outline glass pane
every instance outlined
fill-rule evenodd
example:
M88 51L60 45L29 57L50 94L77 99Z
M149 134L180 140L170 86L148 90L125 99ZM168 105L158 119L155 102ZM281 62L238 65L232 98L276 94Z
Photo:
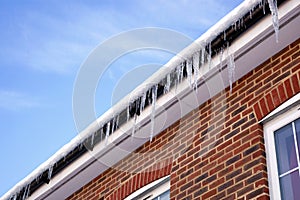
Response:
M296 120L295 123L296 130L297 136L298 150L299 153L300 151L300 118Z
M169 190L165 192L160 195L158 195L160 196L154 199L163 200L169 200L170 198L170 190Z
M279 174L282 174L292 169L297 167L297 160L295 150L294 139L293 134L292 125L291 123L275 131L276 152L278 165Z
M300 198L300 189L299 191L300 181L299 172L297 169L296 171L281 178L280 177L280 181L281 195L282 199L287 200L299 200Z

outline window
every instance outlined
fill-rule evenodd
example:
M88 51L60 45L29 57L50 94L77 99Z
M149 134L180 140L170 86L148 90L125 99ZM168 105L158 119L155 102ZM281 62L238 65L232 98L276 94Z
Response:
M168 176L163 178L162 178L149 184L135 192L126 198L124 199L127 200L169 200L170 198L170 177Z
M273 119L268 118L268 122L264 122L264 134L266 146L268 173L271 199L280 199L287 200L300 199L300 153L300 118L299 101L294 99L300 95L297 95L289 101L285 103L285 105L281 107L279 112L275 112L271 114Z

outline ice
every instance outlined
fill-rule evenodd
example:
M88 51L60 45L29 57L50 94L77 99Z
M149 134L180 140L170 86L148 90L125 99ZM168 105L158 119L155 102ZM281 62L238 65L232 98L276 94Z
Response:
M92 134L91 140L91 144L90 144L93 148L94 144L94 140L95 134L96 133Z
M110 131L110 122L108 122L107 125L106 132L105 143L107 146L108 142L108 139Z
M187 75L188 82L191 88L192 88L192 67L193 67L192 63L192 59L188 59L186 63L186 67Z
M136 127L137 115L134 115L134 121L132 127L132 132L131 135L133 139L135 133Z
M141 98L140 107L140 113L144 110L145 106L146 98L146 92L144 92Z
M115 126L117 130L119 126L119 122L120 114L117 114L116 121L115 120L116 125Z
M228 74L229 78L230 90L230 94L232 91L232 85L234 80L235 68L234 55L232 54L228 56L227 59Z
M158 86L156 85L154 85L152 89L152 104L151 119L151 127L150 138L150 142L152 141L154 132L154 128L155 122L154 124L155 118L155 111L157 96L157 90Z
M211 43L209 43L208 48L209 52L208 53L208 59L207 57L209 69L211 68L211 60L212 56L211 47Z
M175 84L175 88L177 91L177 86L180 82L180 66L177 66L176 71L176 76L177 78Z
M183 79L183 75L184 65L182 62L180 65L180 81L181 83Z
M205 61L205 48L204 46L201 50L201 66L203 66Z
M200 53L198 50L193 56L193 62L194 74L194 78L193 87L197 92L197 82L199 78L200 74L199 66L200 62L199 64L200 57Z
M127 107L127 123L129 121L130 117L130 102Z
M278 13L277 0L268 0L269 7L272 15L272 19L273 27L275 32L276 42L278 43L279 27Z
M115 119L116 121L115 116L113 116L112 126L111 131L112 132L116 131L115 130Z
M183 66L182 62L178 67L177 65L176 72L177 79L175 89L177 89L178 83L179 85L181 81L182 83L183 75Z
M199 50L199 43L201 46L201 65L204 65L206 54L205 45L208 44L221 34L234 23L248 13L262 1L260 0L247 0L249 1L244 1L237 7L213 26L193 43L175 56L152 76L139 86L130 94L129 94L109 110L101 116L84 130L41 165L25 178L17 184L3 196L3 199L8 199L15 196L30 183L43 173L48 170L52 163L56 163L67 155L80 145L85 140L93 134L99 129L99 124L110 121L113 115L127 109L127 121L130 121L129 104L130 100L140 98L145 92L149 90L149 84L158 83L171 72L176 69L178 82L182 82L183 72L182 62L184 62L182 58L190 57L193 53ZM279 28L278 21L277 2L272 0L268 0L273 19L273 24L277 38ZM154 97L152 103L151 121L154 122L157 90L157 84L152 92ZM105 138L108 138L110 128L108 127ZM234 70L234 65L230 65L230 69ZM233 64L233 57L228 62ZM154 130L154 123L151 125ZM181 66L178 71L177 66ZM235 71L231 70L230 74ZM109 127L110 123L108 123Z
M170 89L171 81L170 74L167 75L167 80L165 85L164 86L164 94L168 93Z
M222 70L223 64L223 56L224 50L222 47L219 54L220 61L219 68L219 70Z
M54 164L53 162L49 167L48 172L48 180L51 180L52 176L52 175Z
M23 195L22 200L24 200L28 198L30 189L30 184L28 184L25 188Z

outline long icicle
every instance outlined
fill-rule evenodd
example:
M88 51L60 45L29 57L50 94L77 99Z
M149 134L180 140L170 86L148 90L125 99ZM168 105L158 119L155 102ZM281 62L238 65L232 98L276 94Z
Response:
M272 15L272 22L275 33L276 40L277 44L279 40L278 41L279 29L279 24L278 13L277 0L268 0L269 7Z
M235 72L235 68L234 55L232 54L230 55L228 55L227 60L228 74L229 78L230 90L230 94L232 91L232 85L234 80Z
M192 67L193 67L192 63L192 59L188 59L186 62L186 66L187 76L188 82L191 88L192 88Z
M150 138L150 142L152 141L154 133L154 127L155 115L155 111L157 96L157 92L158 86L156 85L154 85L152 89L152 105L151 120L151 127Z
M199 78L200 74L199 61L200 63L200 53L198 50L193 56L193 64L194 74L194 78L193 87L196 92L197 90L197 82Z
M106 133L105 140L105 145L109 144L108 143L108 139L110 131L110 122L108 122L107 125Z
M164 86L164 94L168 93L170 89L171 81L170 74L168 74L167 77L166 84Z

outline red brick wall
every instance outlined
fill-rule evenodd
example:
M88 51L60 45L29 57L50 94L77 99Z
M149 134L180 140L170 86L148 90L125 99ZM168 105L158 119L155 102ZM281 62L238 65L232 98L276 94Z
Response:
M276 107L300 91L300 38L293 43L233 84L232 94L227 90L219 94L190 113L154 138L152 142L148 142L115 166L99 176L69 197L68 200L83 199L122 199L138 189L163 176L171 174L171 199L268 199L269 195L265 151L262 126L257 123Z

